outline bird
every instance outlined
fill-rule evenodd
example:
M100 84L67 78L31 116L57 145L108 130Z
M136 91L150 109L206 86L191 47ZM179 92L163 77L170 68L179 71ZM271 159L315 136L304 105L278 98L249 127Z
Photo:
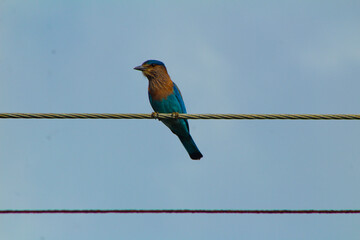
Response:
M148 95L150 103L154 111L158 113L186 113L185 105L180 91L176 84L171 79L163 62L156 60L148 60L133 69L141 71L148 80L149 84L148 87ZM161 121L179 138L192 160L200 160L203 156L194 141L190 133L189 125L187 119L162 119Z

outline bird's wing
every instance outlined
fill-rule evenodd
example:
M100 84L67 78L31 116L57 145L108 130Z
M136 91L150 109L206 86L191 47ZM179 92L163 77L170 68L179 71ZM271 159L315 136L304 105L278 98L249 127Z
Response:
M186 110L184 102L182 98L181 92L180 91L176 84L174 82L174 93L180 105L182 112L180 113L186 113Z
M182 113L186 113L186 110L184 102L180 91L176 84L174 82L174 94L180 105L182 112ZM186 126L188 130L189 133L190 130L189 125L187 119L184 119L184 120L186 124Z

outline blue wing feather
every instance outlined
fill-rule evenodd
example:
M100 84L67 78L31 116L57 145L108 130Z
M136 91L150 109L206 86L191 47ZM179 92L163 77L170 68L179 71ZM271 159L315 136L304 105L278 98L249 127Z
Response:
M182 112L182 113L186 113L186 109L184 103L184 101L183 101L181 93L176 84L174 82L174 93L177 99L180 104Z
M174 93L177 99L180 104L182 112L183 113L187 113L185 105L180 91L175 83L174 84ZM190 132L189 125L187 119L184 119L184 121L185 121L188 132Z

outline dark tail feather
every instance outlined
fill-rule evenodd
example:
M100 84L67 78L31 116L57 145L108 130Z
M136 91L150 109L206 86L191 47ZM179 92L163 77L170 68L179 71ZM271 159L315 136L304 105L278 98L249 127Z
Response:
M191 159L196 160L200 160L203 156L197 147L190 134L186 136L178 136L183 145L187 151L191 158Z

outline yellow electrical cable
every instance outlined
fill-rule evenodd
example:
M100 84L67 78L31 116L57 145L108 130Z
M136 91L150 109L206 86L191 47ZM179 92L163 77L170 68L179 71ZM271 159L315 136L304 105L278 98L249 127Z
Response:
M163 113L141 114L127 114L105 113L0 113L0 118L7 119L161 119L212 119L243 120L360 120L360 114L193 114L171 113Z

